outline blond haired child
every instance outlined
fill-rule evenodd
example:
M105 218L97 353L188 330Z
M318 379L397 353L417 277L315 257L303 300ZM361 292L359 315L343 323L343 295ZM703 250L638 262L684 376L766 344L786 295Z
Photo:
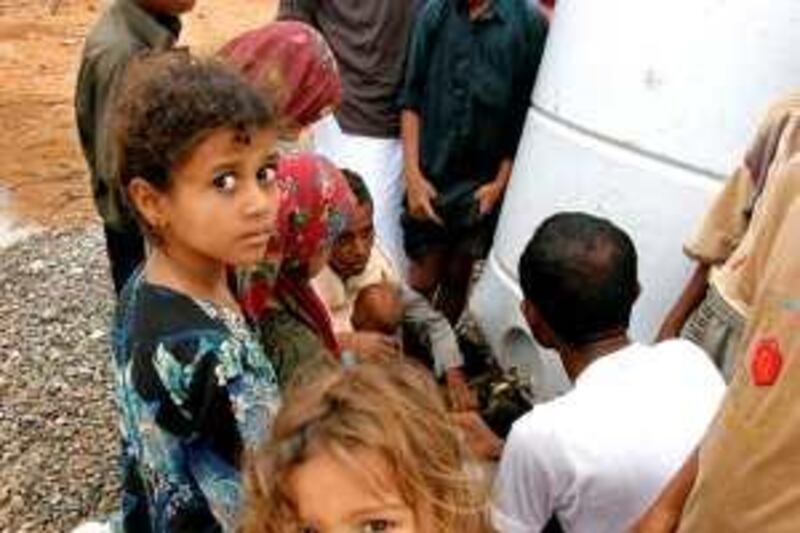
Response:
M396 359L386 363L363 363L346 368L328 369L292 389L276 419L270 439L246 464L246 496L243 523L245 533L289 532L382 531L434 533L443 532L475 533L490 531L486 517L486 494L479 489L465 467L468 457L450 421L435 384L422 369Z

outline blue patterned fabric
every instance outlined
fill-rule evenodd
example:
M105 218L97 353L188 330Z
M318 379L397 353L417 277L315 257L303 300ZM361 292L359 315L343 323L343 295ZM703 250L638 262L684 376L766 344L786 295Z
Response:
M113 347L116 399L121 417L122 508L114 529L133 532L231 531L236 529L240 500L239 464L243 450L257 445L267 432L279 405L279 390L273 369L241 317L231 311L146 282L138 273L129 283L120 298L113 326Z

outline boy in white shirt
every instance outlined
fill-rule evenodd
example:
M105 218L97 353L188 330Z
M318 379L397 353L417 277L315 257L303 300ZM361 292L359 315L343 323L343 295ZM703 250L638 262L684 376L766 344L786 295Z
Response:
M654 498L700 440L716 410L724 389L723 380L707 356L688 341L678 340L647 346L632 342L627 333L631 309L639 293L636 252L630 237L607 220L580 213L562 213L549 218L538 228L519 261L519 275L524 297L522 310L534 336L541 345L557 350L575 389L559 398L538 406L514 424L503 453L497 481L497 503L494 515L495 525L502 532L540 532L554 515L566 532L613 533L625 531Z
M362 289L377 285L395 286L399 290L402 307L402 323L412 337L419 339L429 349L437 376L444 376L453 409L461 411L475 409L477 400L467 384L462 369L464 363L455 334L446 318L432 307L428 300L405 284L397 269L375 238L373 200L365 183L359 174L347 169L342 170L357 201L355 212L347 227L335 242L328 264L313 281L314 287L327 307L332 319L333 328L342 347L369 359L392 357L398 348L394 337L374 331L354 331L351 321L356 300Z

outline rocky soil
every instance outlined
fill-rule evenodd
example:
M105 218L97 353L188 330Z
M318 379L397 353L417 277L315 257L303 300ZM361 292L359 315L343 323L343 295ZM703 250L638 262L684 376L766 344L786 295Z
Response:
M113 304L103 242L89 192L85 165L76 138L72 100L81 47L87 31L109 0L0 0L0 229L0 533L67 531L84 519L104 515L117 507L115 458L117 450L116 416L110 389L108 326ZM224 42L243 31L265 23L274 16L277 0L202 0L186 18L181 43L201 54L213 53ZM34 228L48 228L7 248L3 245Z
M108 329L114 301L111 289L101 230L93 228L42 232L0 252L0 447L0 532L23 532L68 531L84 519L105 515L117 506L117 476L115 468L117 445L116 415L112 397Z

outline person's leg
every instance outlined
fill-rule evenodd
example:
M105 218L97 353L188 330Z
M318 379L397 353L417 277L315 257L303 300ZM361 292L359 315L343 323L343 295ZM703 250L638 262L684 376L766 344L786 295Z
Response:
M436 301L436 306L445 316L451 324L455 326L464 310L466 304L468 293L471 283L473 267L475 259L470 255L452 251L444 260L445 265L442 269L442 274Z
M727 383L731 380L735 364L736 355L745 323L744 318L724 300L715 287L711 284L704 300L690 316L681 332L681 337L691 341L703 349L721 371Z
M386 139L381 141L380 149L375 153L379 156L375 160L378 165L374 173L380 178L373 186L377 193L380 202L375 202L376 212L384 212L383 218L376 219L376 232L387 250L403 278L407 276L408 266L408 260L403 248L402 231L400 221L405 193L405 183L403 173L403 166L402 145L399 139Z
M449 233L446 239L449 249L446 259L447 266L437 299L436 306L447 318L454 327L458 324L466 307L469 292L474 280L475 265L486 257L491 247L498 219L499 205L493 212L488 215L481 217L472 225L454 228ZM477 204L473 208L477 213Z
M373 199L376 233L381 244L404 277L407 270L407 259L403 249L400 219L405 191L403 175L402 147L399 139L389 138L383 139L347 134L343 132L334 117L329 117L316 124L313 132L315 151L329 159L339 167L352 169L363 177Z
M135 229L120 231L105 225L106 246L115 293L119 295L128 279L145 258L145 246L143 237L139 231Z
M409 286L416 291L426 297L429 301L433 302L440 284L443 275L446 258L443 250L431 250L410 260L409 263Z

